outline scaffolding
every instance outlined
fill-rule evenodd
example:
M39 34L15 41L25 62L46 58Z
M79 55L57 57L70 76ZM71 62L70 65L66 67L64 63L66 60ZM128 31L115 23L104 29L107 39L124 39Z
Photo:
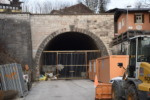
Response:
M41 72L42 74L46 72L47 71L42 69L45 68L49 68L49 70L48 71L52 73L58 77L60 79L84 79L88 77L88 68L89 68L88 66L89 60L95 59L101 56L100 51L101 50L79 50L77 51L43 51L41 67Z

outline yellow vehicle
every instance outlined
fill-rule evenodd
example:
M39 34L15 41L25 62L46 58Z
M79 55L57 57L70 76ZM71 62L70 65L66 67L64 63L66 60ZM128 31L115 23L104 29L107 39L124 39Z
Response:
M129 44L130 44L129 57L129 64L128 68L127 68L122 80L115 80L112 85L112 99L115 100L150 100L150 36L145 36L145 35L143 36L136 36L130 39ZM118 64L119 67L123 67L123 64L121 63Z

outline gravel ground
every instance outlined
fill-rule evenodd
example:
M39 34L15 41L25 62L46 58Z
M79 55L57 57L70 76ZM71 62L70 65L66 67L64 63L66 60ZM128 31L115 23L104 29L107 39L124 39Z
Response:
M21 99L16 99L19 100L94 100L95 92L94 86L92 81L88 80L55 80L51 81L44 81L36 83L34 83L32 89L26 97Z

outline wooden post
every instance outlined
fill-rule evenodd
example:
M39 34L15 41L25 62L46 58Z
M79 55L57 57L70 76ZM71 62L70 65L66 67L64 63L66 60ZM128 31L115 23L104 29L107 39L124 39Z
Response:
M85 52L85 56L86 64L86 76L88 79L88 57L87 59L88 55L87 57L87 52Z
M57 71L58 65L58 52L56 52L56 74L57 76L58 74L57 79L59 76L58 73L59 75L58 69Z

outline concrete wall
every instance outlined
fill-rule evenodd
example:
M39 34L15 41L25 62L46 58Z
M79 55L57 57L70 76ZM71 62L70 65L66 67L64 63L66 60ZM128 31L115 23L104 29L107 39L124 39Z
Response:
M11 56L12 57L18 60L22 65L27 64L32 65L32 50L31 37L30 20L30 15L28 14L2 14L1 12L0 17L0 42L4 47L5 49Z

